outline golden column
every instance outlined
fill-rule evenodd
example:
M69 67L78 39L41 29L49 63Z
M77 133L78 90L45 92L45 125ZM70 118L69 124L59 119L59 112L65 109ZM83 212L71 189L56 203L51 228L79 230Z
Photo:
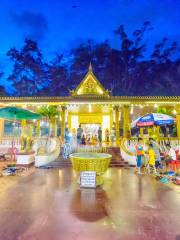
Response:
M176 120L177 134L178 139L180 142L180 105L176 105L176 112L177 110Z
M66 108L67 107L63 106L60 108L62 109L61 114L61 139L63 143L64 141L65 127L65 116Z
M22 136L26 134L25 133L27 125L27 121L25 120L21 120L21 130L22 128L21 134Z
M140 129L140 137L143 138L144 136L144 128L142 126Z
M156 135L158 142L160 139L160 126L156 126Z
M115 112L115 123L116 137L116 143L120 142L119 141L119 134L120 136L119 131L119 106L115 106L114 108Z
M0 119L0 137L3 137L4 133L4 119Z
M129 133L131 133L130 128L130 120L129 113L130 115L130 110L128 105L124 105L123 108L123 137L128 138L126 137L130 137L131 134Z
M36 134L36 136L39 137L41 136L41 120L39 118L37 121Z

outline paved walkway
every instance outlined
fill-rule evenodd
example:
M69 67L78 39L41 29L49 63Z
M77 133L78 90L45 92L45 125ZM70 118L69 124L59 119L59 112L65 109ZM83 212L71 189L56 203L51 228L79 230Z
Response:
M102 240L166 240L180 239L180 194L172 189L158 182L150 176L139 176L134 174L132 170L113 169L109 169L106 174L103 189L89 190L86 189L80 190L76 182L77 178L76 174L70 169L51 169L47 170L38 170L31 175L17 180L11 187L7 187L4 192L0 192L0 240Z

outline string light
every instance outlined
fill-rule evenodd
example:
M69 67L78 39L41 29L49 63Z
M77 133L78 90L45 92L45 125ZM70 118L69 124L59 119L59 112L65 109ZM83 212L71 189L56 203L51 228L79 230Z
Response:
M158 106L156 102L154 105L154 108L158 108Z

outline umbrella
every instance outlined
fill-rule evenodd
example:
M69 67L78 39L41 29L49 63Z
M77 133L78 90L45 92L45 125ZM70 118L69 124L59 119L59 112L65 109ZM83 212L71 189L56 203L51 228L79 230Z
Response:
M39 119L41 118L41 115L25 109L14 107L4 107L6 108L1 108L0 111L0 118L10 119L17 120L26 120L24 119L28 120Z
M173 124L175 120L174 118L170 116L165 114L155 113L149 113L151 114L147 114L141 117L134 121L131 125L132 128L136 126L139 127L143 127L154 126L171 125Z
M135 128L137 123L141 117L138 117L138 118L133 121L132 120L131 127L131 128Z

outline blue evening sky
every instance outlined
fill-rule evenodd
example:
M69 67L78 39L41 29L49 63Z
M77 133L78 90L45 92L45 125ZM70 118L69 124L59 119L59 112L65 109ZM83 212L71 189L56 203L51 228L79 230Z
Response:
M0 68L8 68L7 63L6 52L11 46L21 47L25 37L30 37L38 41L46 57L48 58L52 57L55 51L64 52L75 46L80 42L88 38L92 38L99 42L108 38L114 47L118 47L118 39L113 35L113 31L119 24L124 24L129 33L141 26L143 22L147 20L151 21L154 30L148 33L146 37L147 44L151 45L165 36L172 40L176 40L180 42L180 0L93 0L89 1L85 0L1 0L0 29L1 36L0 39Z

